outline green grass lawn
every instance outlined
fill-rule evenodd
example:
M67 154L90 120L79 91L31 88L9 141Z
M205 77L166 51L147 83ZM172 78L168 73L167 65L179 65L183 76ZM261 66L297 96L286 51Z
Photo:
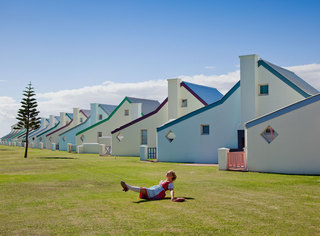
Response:
M281 235L320 235L320 176L304 176L220 171L214 166L190 166L173 163L157 163L141 162L136 157L100 157L92 154L84 155L70 154L65 152L31 149L27 160L23 158L23 148L0 146L0 234L43 234L138 234L142 235L159 234L179 234L184 235L213 234L234 235L238 234ZM140 186L151 186L157 184L169 169L175 170L178 177L175 183L175 196L191 198L185 202L175 203L167 199L159 201L140 201L137 193L121 191L120 180L124 180L130 184Z

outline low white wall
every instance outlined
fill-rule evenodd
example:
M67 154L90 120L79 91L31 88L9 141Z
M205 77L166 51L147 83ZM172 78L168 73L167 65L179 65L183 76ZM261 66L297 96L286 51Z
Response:
M85 143L81 145L80 144L77 148L77 152L80 154L81 153L87 153L103 155L105 154L105 146L104 144L94 143Z
M267 172L297 174L320 174L320 154L319 150L320 130L320 101L311 104L264 122L252 127L246 129L247 157L247 162L249 171ZM278 134L278 135L269 145L261 135L265 128L270 125Z

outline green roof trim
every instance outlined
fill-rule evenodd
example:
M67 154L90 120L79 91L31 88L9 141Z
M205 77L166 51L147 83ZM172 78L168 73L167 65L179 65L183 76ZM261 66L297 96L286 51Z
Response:
M181 122L196 115L212 108L220 105L224 103L240 86L240 81L238 81L221 99L216 102L213 103L194 111L176 119L162 126L157 128L157 132L158 132L167 128L171 126Z
M126 100L128 103L132 103L126 96L122 101L113 111L107 118L88 127L82 130L77 133L76 132L76 136L89 130L107 121L112 117L123 104Z
M45 131L35 137L38 137L44 134L45 134L50 131L56 128L60 123L60 120L55 126L46 131Z
M258 63L258 67L261 66L262 66L281 80L295 90L300 94L306 98L310 97L311 95L307 93L300 88L285 77L275 70L262 60L259 60Z
M67 112L66 115L70 118L68 119L73 120Z
M10 139L11 140L17 137L18 136L23 135L21 134L26 133L26 129L24 129L24 130L16 134L9 138L8 137L8 141Z

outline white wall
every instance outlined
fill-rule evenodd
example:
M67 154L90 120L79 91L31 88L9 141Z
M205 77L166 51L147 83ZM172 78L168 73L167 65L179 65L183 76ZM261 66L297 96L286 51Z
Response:
M259 66L258 69L257 87L256 92L256 105L257 103L256 118L263 115L274 111L280 108L284 107L301 100L306 97L303 96L284 82L274 75L269 71L262 66ZM269 88L269 95L259 95L259 91L258 86L260 84L268 84Z
M112 154L122 156L140 156L141 134L141 129L147 129L148 143L146 144L150 147L156 147L157 142L156 140L157 134L156 128L161 126L168 121L168 117L173 117L176 115L181 116L189 113L204 106L202 103L185 88L180 86L180 80L175 79L173 80L168 80L168 94L172 93L173 93L177 90L176 96L173 95L170 97L174 97L172 109L176 109L176 111L172 111L172 116L169 115L169 98L167 103L155 114L139 122L112 134ZM188 99L188 107L181 107L182 99ZM124 137L120 142L116 137L119 134ZM178 87L175 83L179 82Z
M267 121L247 129L246 131L247 147L247 162L249 171L270 172L296 174L320 174L320 154L319 150L320 140L320 123L319 119L320 115L320 101L291 112ZM279 134L269 145L261 135L261 133L269 125Z
M81 145L83 143L97 143L98 141L98 132L102 132L102 136L111 136L111 131L131 121L131 111L132 107L130 103L126 100L124 102L119 108L113 115L110 119L78 135L76 135L76 143L77 145ZM129 109L129 116L124 116L124 111L125 109ZM80 138L83 134L85 138L84 142L82 142Z
M167 121L168 113L168 103L166 103L157 113L141 121L136 123L113 134L112 135L112 154L122 156L139 156L140 152L141 138L141 129L147 129L148 146L152 147L156 147L156 128L160 126ZM120 142L117 138L117 135L123 136L123 138Z
M221 147L226 147L237 148L237 130L240 123L240 88L238 88L224 103L220 105L207 110L189 118L181 122L166 128L157 133L158 151L158 161L173 162L185 162L208 163L218 163L218 153L217 149ZM201 135L200 128L201 124L206 125L210 125L210 135ZM165 136L171 130L177 137L170 143Z

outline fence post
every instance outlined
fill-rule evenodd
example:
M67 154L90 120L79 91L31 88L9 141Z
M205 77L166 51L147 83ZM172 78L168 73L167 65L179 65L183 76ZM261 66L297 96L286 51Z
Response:
M54 143L51 144L51 149L52 151L56 151L56 144Z
M100 144L99 147L99 155L102 156L105 154L105 144Z
M143 161L147 160L148 158L148 146L146 145L141 145L140 148L140 160Z
M230 149L226 148L219 148L218 151L218 158L219 170L226 170L228 169L227 162L227 157Z
M42 150L44 145L43 142L40 142L39 144L39 148Z
M67 143L67 152L71 153L72 151L72 144L71 143Z

